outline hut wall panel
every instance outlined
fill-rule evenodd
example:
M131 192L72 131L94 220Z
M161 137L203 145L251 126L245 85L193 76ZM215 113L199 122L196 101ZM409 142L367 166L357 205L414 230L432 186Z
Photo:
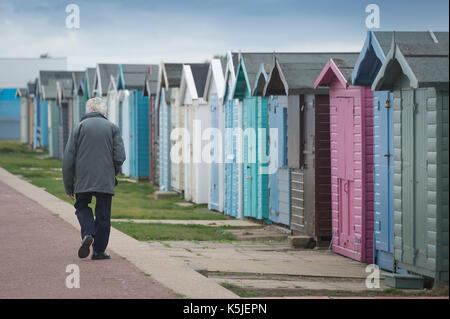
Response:
M291 221L290 217L291 217L290 193L290 186L291 170L287 168L278 168L278 199L279 213L278 222L286 225L290 225Z
M28 110L28 99L27 97L24 97L20 98L20 117L21 135L20 140L21 138L21 143L25 144L28 143L28 117L29 119Z
M448 282L449 260L449 195L448 197L449 191L449 95L448 91L438 91L437 116L437 134L441 137L437 148L441 150L437 157L439 168L436 169L437 175L440 179L437 187L443 192L437 195L437 201L436 206L441 207L437 212L439 221L437 227L438 232L440 233L437 244L438 262L438 267L440 280Z
M331 183L330 150L330 120L329 95L315 95L315 151L315 190L316 194L315 207L315 221L316 235L318 242L330 240L332 235L331 222Z
M298 95L288 96L288 106L287 129L288 127L287 136L287 144L288 142L287 153L288 167L296 169L300 168L300 154L301 150L300 139L300 98Z
M149 131L148 122L148 97L142 97L142 91L137 91L137 96L136 94L137 101L136 105L137 109L136 128L136 134L137 156L137 178L142 179L147 179L149 176L149 136L148 129Z
M185 200L194 202L196 197L195 190L195 182L194 177L195 175L194 170L193 145L193 132L194 110L194 106L191 104L184 104L185 111L184 118L184 127L189 134L190 138L188 142L188 149L184 150L188 153L189 161L184 164L184 196Z
M220 192L222 191L221 187L220 168L221 170L220 164L216 161L212 161L210 168L210 189L209 200L208 204L210 209L220 211L224 209L220 204ZM214 128L220 129L221 124L220 121L220 107L219 102L217 96L211 98L210 112L211 120L211 127ZM214 159L216 157L215 152L218 152L218 148L216 143L212 155Z
M201 160L201 163L196 163L194 166L195 186L194 191L194 202L198 204L208 204L209 193L210 165ZM202 129L210 127L210 114L209 110L210 108L208 104L199 105L197 100L194 105L194 119L200 121ZM204 147L208 142L203 140L202 147Z
M171 190L170 183L170 128L170 107L167 103L167 98L164 96L171 93L162 89L160 98L159 117L159 182L160 190L167 191Z
M125 151L126 159L122 166L122 173L127 176L130 176L130 171L131 167L130 162L132 159L130 156L130 117L131 113L130 106L130 101L128 97L124 97L121 103L121 113L122 115L120 119L120 127Z
M28 145L32 147L33 146L34 138L34 102L34 98L30 98L29 100L28 107L28 126L29 124L28 131Z
M268 160L266 160L266 156L268 156L268 98L263 98L259 97L258 100L257 117L256 122L258 130L257 133L257 170L256 174L257 182L257 219L267 219L269 216L269 176L267 172L268 166Z

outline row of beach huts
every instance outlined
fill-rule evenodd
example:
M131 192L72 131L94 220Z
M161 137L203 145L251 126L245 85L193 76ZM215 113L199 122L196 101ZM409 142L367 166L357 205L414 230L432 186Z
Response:
M21 140L34 148L48 148L50 156L62 158L64 148L71 130L84 116L86 99L96 96L103 97L108 106L108 119L119 126L124 142L127 158L121 173L132 178L145 179L159 186L159 191L176 191L194 203L208 204L209 208L237 218L252 218L288 227L294 235L308 236L316 246L326 247L332 243L332 251L361 262L378 264L384 270L434 279L435 285L448 281L449 229L449 39L448 32L388 32L368 31L361 52L285 53L229 52L206 63L162 63L158 65L123 64L101 64L81 72L41 70L38 78L25 89L18 89L17 94L21 99ZM193 139L196 121L204 129L215 128L223 134L206 134L200 145L215 159L210 163L194 160L199 153ZM245 133L241 139L230 129L256 129L259 138L251 140ZM192 137L175 149L181 138L173 134L176 128L184 128ZM183 162L171 161L174 151L190 159Z

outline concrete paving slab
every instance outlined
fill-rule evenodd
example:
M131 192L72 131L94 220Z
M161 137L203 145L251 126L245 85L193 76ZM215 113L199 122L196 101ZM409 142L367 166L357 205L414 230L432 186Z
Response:
M367 274L365 270L366 265L336 254L322 250L290 250L288 243L278 243L272 246L265 243L247 243L180 242L169 241L162 243L152 242L146 243L155 251L165 251L172 256L176 256L187 263L191 263L215 272L231 272L275 274L321 277L354 278L366 278Z
M335 290L354 292L360 292L370 290L365 286L364 281L342 281L336 282L328 280L328 281L323 280L319 281L307 280L279 280L249 279L240 279L218 278L212 278L219 283L228 283L236 285L243 288L266 289L288 289L311 290L324 290L337 291ZM374 289L380 291L386 288L386 287L380 285L380 288Z
M153 279L177 293L190 298L237 298L238 296L191 269L183 262L176 258L172 258L163 250L150 250L148 244L136 240L112 227L108 249L113 251L118 255L124 257L144 273L150 274ZM37 187L11 174L2 168L0 168L0 180L20 193L33 200L60 217L78 230L80 226L76 217L73 206L65 202Z

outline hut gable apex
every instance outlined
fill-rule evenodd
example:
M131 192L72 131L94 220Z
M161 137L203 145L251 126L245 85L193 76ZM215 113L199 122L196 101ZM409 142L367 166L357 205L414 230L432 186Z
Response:
M326 85L330 85L331 83L335 82L339 83L342 87L347 87L348 84L346 79L342 72L341 72L336 64L333 59L330 59L326 64L314 83L314 88L316 89L320 86Z
M233 62L235 57L237 53L233 53L230 51L228 51L227 54L227 60L225 69L224 78L225 83L231 82L233 85L234 87L235 78L236 74L236 70L234 62Z
M170 96L169 89L174 88L179 88L180 86L181 79L183 68L183 64L179 63L167 63L161 62L158 80L156 102L157 100L157 109L160 102L161 91L164 87L165 91L165 97L166 101L170 101Z
M449 32L440 32L434 33L430 31L428 32L408 32L397 38L394 32L391 48L372 85L372 90L392 90L395 83L402 74L408 78L410 88L416 88L430 86L439 86L448 87L449 49Z
M271 71L272 66L269 64L265 63L261 63L257 74L252 93L255 96L263 96L265 87L268 80L268 77Z
M251 87L249 82L244 60L241 56L240 62L238 66L238 68L236 72L236 76L233 89L233 93L232 94L233 98L243 98L248 95L251 95Z
M143 92L143 96L147 96L156 95L158 79L159 73L158 75L159 70L159 66L157 65L149 65L147 69L146 75L145 77L144 84L143 88L144 88Z
M375 78L382 64L386 58L385 53L384 46L382 46L377 38L377 34L381 34L373 31L368 31L366 39L360 54L355 64L352 74L352 83L356 85L370 85ZM389 37L384 34L392 34L392 32L382 32L382 41Z
M266 85L265 85L263 94L264 96L273 95L288 95L288 84L287 82L281 66L277 57L274 55L274 63L266 81Z
M183 65L183 72L181 80L179 95L180 95L179 98L180 104L184 104L185 99L189 100L187 104L191 104L193 100L198 98L198 96L192 72L190 65Z
M96 70L95 75L94 82L92 90L92 95L91 97L97 96L101 96L102 95L101 86L101 79L99 66L98 64Z
M114 81L114 78L111 74L111 78L110 85L115 82L115 85L114 85L117 90L125 90L126 88L124 76L123 71L123 67L121 63L118 68L117 81Z
M207 101L209 97L211 89L214 85L216 88L217 94L219 99L223 98L224 94L225 86L225 82L224 75L222 67L222 63L220 59L212 59L209 67L207 76L204 90L203 95L204 100Z

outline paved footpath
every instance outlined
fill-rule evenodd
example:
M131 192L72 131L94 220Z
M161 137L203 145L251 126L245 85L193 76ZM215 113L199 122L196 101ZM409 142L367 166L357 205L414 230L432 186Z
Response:
M0 298L32 298L36 297L87 298L173 298L180 295L189 298L239 298L235 294L192 269L181 260L172 257L166 252L152 250L147 243L140 242L112 227L107 251L113 256L111 260L92 261L88 259L81 260L76 255L81 240L79 232L80 227L72 205L59 199L42 189L23 180L0 167ZM66 269L68 264L76 264L80 267L81 289L69 289L65 287Z
M24 196L0 181L0 298L175 298L174 292L147 276L135 266L115 253L111 251L112 260L91 261L90 258L80 259L76 256L81 236L75 228L40 205ZM66 287L66 277L71 274L66 272L66 267L70 264L78 265L80 273L80 288L74 288L70 289Z

